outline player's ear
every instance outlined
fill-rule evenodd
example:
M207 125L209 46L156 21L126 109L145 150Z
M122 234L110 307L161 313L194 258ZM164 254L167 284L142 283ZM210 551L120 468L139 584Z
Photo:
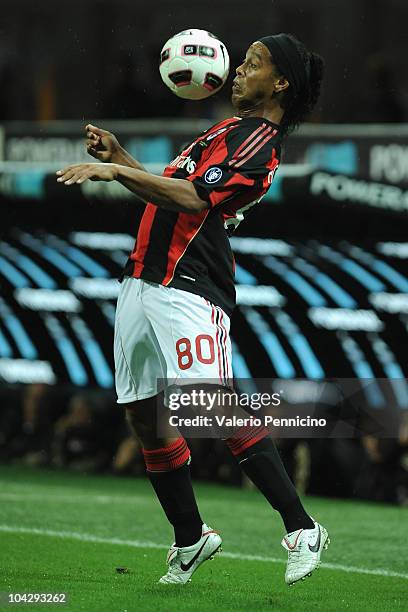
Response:
M276 93L280 93L288 89L289 85L289 83L285 76L280 76L275 80L274 89Z

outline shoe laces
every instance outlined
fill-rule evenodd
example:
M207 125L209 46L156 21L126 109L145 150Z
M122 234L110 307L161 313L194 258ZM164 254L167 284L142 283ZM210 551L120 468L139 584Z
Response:
M178 559L180 555L180 550L178 547L176 550L176 553L174 554L173 555L168 562L168 567L171 568L174 566L175 566L176 562Z
M289 562L297 562L301 555L302 549L304 545L303 539L301 539L298 544L295 550L289 550L288 553Z

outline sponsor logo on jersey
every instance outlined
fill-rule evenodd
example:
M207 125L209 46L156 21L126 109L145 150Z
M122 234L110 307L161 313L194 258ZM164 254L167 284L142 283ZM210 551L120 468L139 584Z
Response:
M222 170L218 167L212 167L207 170L204 177L206 183L213 184L217 182L221 179L222 175Z
M182 155L178 155L170 164L170 166L179 168L184 169L190 174L194 173L196 169L196 162L192 160L190 156Z

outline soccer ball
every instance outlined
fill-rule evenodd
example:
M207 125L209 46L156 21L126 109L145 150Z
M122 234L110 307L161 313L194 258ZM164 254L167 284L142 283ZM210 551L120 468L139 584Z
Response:
M207 98L220 90L228 77L229 69L229 56L225 45L214 35L204 30L196 29L189 29L181 32L172 37L164 44L160 56L160 73L163 80L173 93L182 98L195 100Z

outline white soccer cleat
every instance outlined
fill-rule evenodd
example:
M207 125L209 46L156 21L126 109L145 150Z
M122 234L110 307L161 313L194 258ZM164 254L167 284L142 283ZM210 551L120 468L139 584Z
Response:
M286 584L290 585L310 575L313 571L319 567L322 550L327 548L330 542L327 530L317 522L314 522L315 526L313 529L300 529L286 535L281 542L282 546L288 551L288 559L285 577Z
M205 524L202 525L202 535L199 541L194 545L187 547L177 547L173 544L168 552L167 558L168 570L166 574L160 578L159 583L166 584L184 584L190 580L192 575L205 560L212 559L216 552L220 551L222 542L220 535Z

